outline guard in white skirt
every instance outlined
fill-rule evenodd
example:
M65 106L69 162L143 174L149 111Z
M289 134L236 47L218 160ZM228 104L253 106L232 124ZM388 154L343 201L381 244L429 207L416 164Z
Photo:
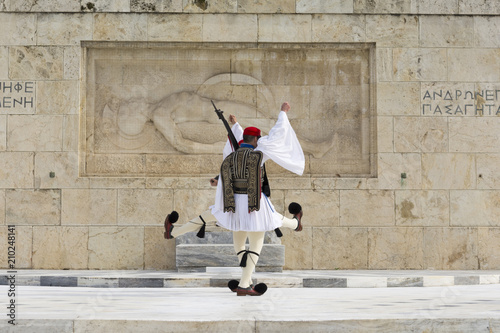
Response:
M305 163L304 154L294 131L289 122L287 113L290 109L290 105L286 101L282 106L276 123L267 136L261 136L260 129L253 127L249 127L244 130L236 121L235 116L231 115L229 119L232 124L232 131L238 141L243 140L238 150L234 151L228 139L223 151L224 159L218 181L211 180L217 187L215 203L210 209L181 227L174 229L173 225L179 217L175 211L168 215L165 222L165 238L170 239L188 232L200 230L205 224L205 220L212 220L212 214L219 226L233 231L233 238L234 248L243 269L240 282L233 280L228 283L229 288L239 296L260 296L267 290L267 286L262 283L253 286L251 277L257 263L264 241L265 231L272 231L280 227L292 228L296 231L302 231L302 209L298 203L291 203L288 210L295 218L289 219L277 212L268 197L262 192L263 166L267 160L271 160L286 169L299 175L303 174ZM245 246L247 237L249 241L249 249Z

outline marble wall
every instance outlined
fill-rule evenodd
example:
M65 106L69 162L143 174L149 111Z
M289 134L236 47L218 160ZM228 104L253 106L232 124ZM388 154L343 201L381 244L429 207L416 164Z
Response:
M132 158L104 154L99 161L87 158L88 144L97 138L80 133L96 122L84 112L88 109L85 46L102 42L133 46L143 43L185 42L246 43L333 43L337 45L374 45L374 87L370 100L376 107L373 114L374 173L370 176L321 175L309 162L303 177L291 177L272 166L273 202L283 213L291 200L303 204L305 229L300 233L286 230L282 241L286 248L286 269L500 269L500 176L497 171L500 160L500 4L496 1L469 0L341 1L300 0L261 1L245 0L110 0L0 0L0 19L4 22L0 34L0 239L7 240L11 224L16 228L16 268L55 269L175 269L175 243L163 239L162 218L174 208L181 213L181 221L207 208L215 195L206 177L218 165L216 160L203 173L199 153L185 153L179 163L188 174L168 173L170 160L155 154L156 146ZM0 240L0 267L7 268L7 242ZM304 102L304 96L291 90L288 97L293 106ZM85 171L81 162L94 163L96 175ZM311 94L307 107L312 110L317 99ZM105 76L106 62L99 73Z

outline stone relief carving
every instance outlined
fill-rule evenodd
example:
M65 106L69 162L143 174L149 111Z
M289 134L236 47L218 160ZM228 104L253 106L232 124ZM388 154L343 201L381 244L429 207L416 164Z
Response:
M155 174L161 173L160 161L164 159L175 160L183 156L196 156L219 155L227 138L224 128L215 114L211 100L228 115L235 114L242 126L258 126L266 135L274 124L282 101L289 100L294 110L290 117L306 156L310 156L311 173L320 174L369 174L370 168L372 129L370 107L369 62L365 52L354 50L352 54L333 52L325 57L323 53L305 50L294 60L284 50L275 50L272 56L286 59L252 59L253 55L238 62L233 54L210 50L202 55L193 50L190 58L171 60L168 56L157 61L158 53L142 54L143 61L135 59L134 50L130 50L130 60L109 49L102 60L97 52L89 56L86 92L87 104L85 129L86 139L85 163L82 168L89 174L131 173L141 165L139 174L148 174L148 159L155 158ZM314 60L310 63L303 60L309 57ZM112 166L115 162L122 166Z

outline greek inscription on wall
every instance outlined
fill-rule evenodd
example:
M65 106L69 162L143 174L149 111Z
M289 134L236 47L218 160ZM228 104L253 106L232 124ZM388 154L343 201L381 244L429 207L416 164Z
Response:
M187 43L145 45L138 43L111 43L89 42L83 46L87 61L82 104L86 121L81 123L81 140L85 149L80 170L82 175L95 176L152 176L201 175L217 173L221 162L221 152L227 138L224 127L214 112L211 100L228 115L234 114L242 126L258 126L266 135L275 122L282 102L287 100L292 106L290 120L302 145L307 161L307 172L317 175L340 176L370 176L375 174L374 155L375 144L373 91L372 45L363 44L358 47L337 45L260 44L256 45L241 44ZM271 166L269 172L284 173L280 168Z
M493 85L467 84L458 84L446 87L435 84L423 85L422 89L421 110L421 115L426 116L500 116L500 86Z
M0 81L0 113L5 114L29 114L34 113L35 107L35 82L29 81Z

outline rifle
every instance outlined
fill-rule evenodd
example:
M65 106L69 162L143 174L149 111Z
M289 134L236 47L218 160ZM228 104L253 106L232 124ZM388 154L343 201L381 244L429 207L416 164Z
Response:
M238 141L236 139L227 121L223 115L223 111L217 108L212 100L211 101L211 102L218 116L222 121L228 133L228 135L230 142L233 147L234 150L237 150L239 147ZM262 192L268 197L270 197L270 188L267 176L267 173L265 169L265 165L263 165L264 175L264 181L262 187ZM278 237L282 237L282 234L279 228L275 229L276 234ZM217 176L216 179L218 179Z
M227 121L223 115L223 111L217 108L212 100L211 101L211 102L219 118L220 119L221 119L228 133L228 135L230 142L233 147L234 150L237 150L239 147L238 141L236 139Z

